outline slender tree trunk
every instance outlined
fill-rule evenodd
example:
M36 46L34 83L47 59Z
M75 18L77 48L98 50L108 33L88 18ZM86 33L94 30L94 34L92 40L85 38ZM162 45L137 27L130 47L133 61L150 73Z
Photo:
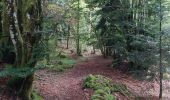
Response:
M69 47L70 34L70 26L68 24L68 28L67 37L67 45L66 49L70 48Z
M95 54L96 53L95 46L94 44L93 46L93 54Z
M80 42L80 32L79 34L80 26L80 0L78 0L78 4L77 15L77 21L78 19L77 26L77 32L76 39L77 51L77 55L79 55L80 57L81 53Z
M162 17L163 19L162 15L163 17L162 12L162 1L160 0L160 6L159 4L160 8L159 14L160 18L160 31L159 29L160 33L160 39L159 37L160 43L159 47L160 51L160 92L159 97L161 100L162 96L162 90L163 92L162 88L163 84L162 85L163 73L162 59Z

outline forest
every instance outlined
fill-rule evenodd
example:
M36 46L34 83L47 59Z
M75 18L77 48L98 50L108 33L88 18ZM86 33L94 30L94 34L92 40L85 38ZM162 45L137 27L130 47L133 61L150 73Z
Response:
M170 100L170 17L170 0L0 0L0 100Z

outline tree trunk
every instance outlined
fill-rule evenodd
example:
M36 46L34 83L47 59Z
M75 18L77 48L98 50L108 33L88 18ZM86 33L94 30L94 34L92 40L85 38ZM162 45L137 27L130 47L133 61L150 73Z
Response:
M80 41L80 32L79 34L80 27L80 0L78 0L78 4L77 13L77 21L78 19L77 26L77 30L76 41L77 51L77 55L80 56L81 54Z
M67 37L67 45L66 49L70 48L69 47L70 34L70 26L68 24L68 28Z
M159 98L162 99L162 90L163 92L162 88L163 86L162 82L163 78L163 74L162 61L162 15L163 17L162 12L162 4L161 0L160 1L160 6L159 4L160 8L159 15L160 13L159 17L160 15L160 24L159 22L160 26L159 25L160 29L159 32L160 30L160 40L159 38L160 42L159 48L160 50L160 70L159 68L160 72L160 91Z
M2 36L2 23L0 23L0 39ZM0 22L2 22L2 15L1 17L2 13L2 9L0 9ZM1 3L1 2L0 1L0 3Z
M29 2L26 1L28 0L4 0L3 3L4 3L3 10L3 19L2 23L3 27L3 34L8 35L9 35L10 38L4 42L5 44L3 45L8 46L9 46L6 42L11 40L10 45L13 45L14 48L15 54L16 55L15 60L16 63L12 65L15 68L24 68L28 67L30 68L34 68L37 61L37 59L33 53L34 46L38 44L41 37L38 35L32 34L35 33L35 30L41 30L41 24L42 22L41 17L42 19L41 11L42 13L41 4L41 0L33 0ZM30 73L32 74L24 77L26 78L21 78L17 76L12 77L11 79L14 79L12 85L16 88L17 92L21 98L23 100L31 100L32 86L33 88L34 73Z
M32 100L31 96L32 92L33 85L34 75L35 74L33 74L28 76L24 79L23 80L23 84L22 85L24 86L21 86L21 92L20 90L19 94L22 100Z

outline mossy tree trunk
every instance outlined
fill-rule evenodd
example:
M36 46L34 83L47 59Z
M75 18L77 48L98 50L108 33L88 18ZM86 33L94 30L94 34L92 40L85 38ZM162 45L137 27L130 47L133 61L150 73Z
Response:
M2 15L3 5L0 5L0 21L2 21ZM0 39L2 36L2 23L0 23ZM0 4L1 3L3 2L0 0Z
M33 55L33 51L34 47L38 44L40 39L41 39L41 35L40 34L36 34L36 31L40 31L42 29L41 25L42 21L42 9L41 0L4 0L3 3L4 3L3 12L3 19L2 23L3 27L3 34L8 35L9 35L10 38L9 39L10 42L13 46L16 57L15 60L15 64L12 65L18 68L29 67L34 68L35 65L37 61L36 57ZM34 73L30 75L25 77L26 78L22 78L18 79L21 81L16 80L15 83L18 87L19 85L19 90L17 91L22 100L31 100L31 95L34 77Z

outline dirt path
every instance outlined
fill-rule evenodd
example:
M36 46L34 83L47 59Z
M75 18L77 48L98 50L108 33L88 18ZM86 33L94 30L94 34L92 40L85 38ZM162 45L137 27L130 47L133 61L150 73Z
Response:
M43 79L37 80L35 82L35 86L38 91L39 91L40 95L42 95L45 100L89 100L89 92L85 90L82 89L82 82L83 78L87 76L89 74L98 74L106 76L112 79L113 79L113 81L122 83L127 85L130 90L134 93L141 96L145 96L149 94L145 92L152 91L153 91L151 95L153 95L157 96L158 94L158 84L153 83L147 84L145 82L141 82L133 79L133 78L128 75L122 73L107 66L110 65L112 61L109 59L104 59L103 57L99 56L95 56L87 59L89 59L89 60L85 62L77 63L74 67L73 69L67 71L62 74L57 74L54 72L49 72L46 70L41 70L35 73ZM150 100L154 100L156 99L152 99ZM142 88L145 87L147 88ZM154 89L149 89L152 88ZM123 99L118 99L121 100ZM170 100L170 99L166 99L169 100Z

